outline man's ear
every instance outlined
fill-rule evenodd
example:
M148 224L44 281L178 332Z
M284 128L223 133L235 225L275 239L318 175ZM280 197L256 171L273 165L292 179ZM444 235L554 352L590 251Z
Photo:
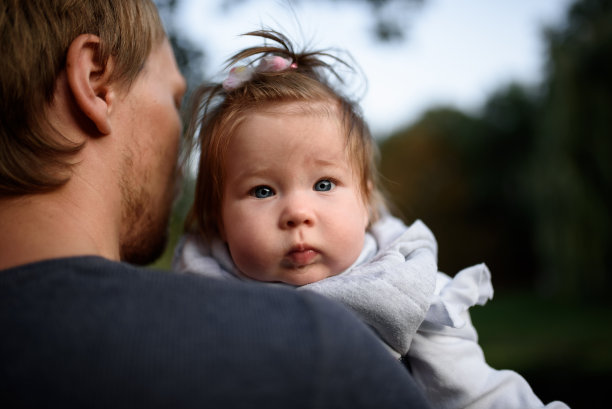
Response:
M82 34L75 38L69 47L67 54L66 71L69 86L75 98L77 105L86 117L90 119L101 134L106 135L111 132L111 125L109 115L109 105L111 94L108 81L112 68L110 59L105 65L99 60L98 53L100 38L91 34Z

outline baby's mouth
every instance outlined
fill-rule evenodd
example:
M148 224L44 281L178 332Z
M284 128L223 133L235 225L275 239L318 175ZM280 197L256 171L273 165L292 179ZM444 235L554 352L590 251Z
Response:
M319 255L319 251L309 246L302 245L298 245L291 248L291 250L286 254L285 259L291 267L302 267L311 264L315 258Z

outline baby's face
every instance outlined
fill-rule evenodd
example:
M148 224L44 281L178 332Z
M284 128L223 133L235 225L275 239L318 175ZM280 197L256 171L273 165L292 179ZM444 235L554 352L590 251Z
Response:
M342 272L356 260L362 250L368 218L368 212L359 189L360 181L353 171L351 162L347 154L344 134L338 119L331 113L304 113L291 104L276 107L249 115L233 135L226 157L225 178L222 205L223 237L228 244L234 262L245 275L260 281L282 282L294 285L305 285Z

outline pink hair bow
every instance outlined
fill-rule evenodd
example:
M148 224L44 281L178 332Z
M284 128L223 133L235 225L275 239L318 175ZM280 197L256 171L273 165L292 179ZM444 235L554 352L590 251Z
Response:
M233 67L230 71L227 78L223 81L222 86L226 91L230 91L234 90L240 86L245 82L250 80L254 73L269 72L279 72L290 68L293 69L297 68L297 64L290 59L279 56L264 56L260 61L256 68L249 66L241 66Z

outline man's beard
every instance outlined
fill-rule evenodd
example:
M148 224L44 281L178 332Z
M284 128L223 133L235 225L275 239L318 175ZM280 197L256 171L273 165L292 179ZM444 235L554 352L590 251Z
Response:
M158 259L164 251L167 244L169 233L169 221L176 190L174 186L178 184L175 172L168 181L163 197L154 197L144 188L151 180L145 180L142 185L135 185L134 178L129 178L124 174L121 179L120 184L122 192L122 222L120 240L120 260L139 265L147 265Z
M121 260L138 265L147 265L158 259L165 249L169 235L168 226L171 205L164 203L163 208L153 209L154 203L150 199L150 195L145 193L141 188L138 192L134 192L129 189L124 189L123 211L121 232L120 251Z

